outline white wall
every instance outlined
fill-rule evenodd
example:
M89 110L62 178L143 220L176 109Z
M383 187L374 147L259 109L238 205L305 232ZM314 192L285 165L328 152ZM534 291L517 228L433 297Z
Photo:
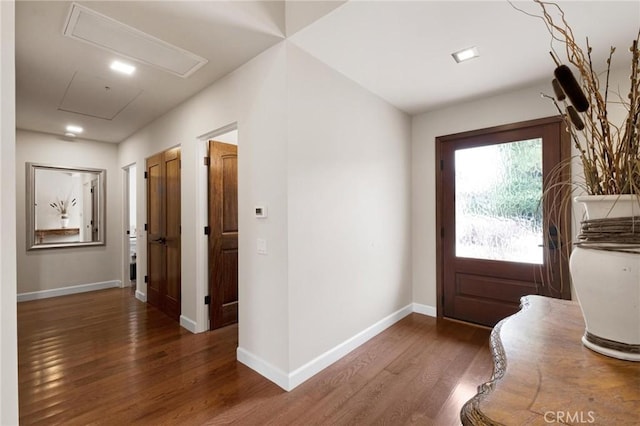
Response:
M150 155L180 144L182 155L182 323L194 331L206 331L208 315L203 300L208 293L206 239L203 229L206 224L207 194L206 168L203 164L206 142L201 136L237 122L239 167L238 173L239 207L239 345L245 351L258 357L282 373L288 369L287 254L286 164L285 97L286 55L284 45L278 45L263 53L121 143L118 163L123 167L134 162L138 164L137 206L139 230L146 221L144 161ZM147 293L142 278L146 272L146 237L143 233L138 240L138 282L142 293ZM268 205L270 218L258 221L253 215L253 205ZM256 238L269 240L269 252L267 256L256 254Z
M288 51L288 114L288 188L290 351L290 369L295 370L386 317L411 303L410 160L410 117L406 115L290 43Z
M528 87L498 95L455 105L413 117L412 124L412 187L413 281L413 299L415 303L437 306L436 295L436 230L435 141L436 137L472 130L539 118L558 115L557 110L550 101L541 97L540 92L552 93L549 80ZM628 70L617 70L612 73L610 87L619 88L623 95L629 87ZM610 115L615 122L622 123L623 108L611 108ZM574 176L579 176L580 170L574 168ZM574 207L574 212L580 212L581 207Z
M16 190L14 183L15 167L15 6L13 0L0 1L0 166L0 238L0 384L0 425L18 425L17 339L16 328L16 220L15 212Z
M70 286L120 280L122 251L121 238L122 229L121 200L121 186L118 181L121 171L117 164L117 144L101 143L78 139L72 142L66 141L56 136L37 132L18 130L16 136L16 164L15 179L17 191L17 198L14 210L17 214L17 235L18 293L23 293L55 289ZM75 167L107 169L106 194L106 246L58 249L26 250L26 197L25 162Z

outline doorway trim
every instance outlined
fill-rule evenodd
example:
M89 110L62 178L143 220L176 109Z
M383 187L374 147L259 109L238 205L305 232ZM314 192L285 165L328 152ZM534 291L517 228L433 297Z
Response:
M129 218L130 212L130 190L129 186L131 169L137 167L135 162L122 167L122 194L123 198L122 205L122 257L122 270L121 287L130 287L129 253L130 249L129 235L126 231L130 229L130 222ZM137 186L137 175L135 181Z
M235 121L231 123L197 136L196 141L196 153L199 166L196 171L196 226L198 239L196 243L197 245L196 256L196 299L197 303L196 308L196 323L193 329L184 325L186 328L195 333L207 331L210 329L209 318L209 306L204 304L204 298L209 294L208 270L209 266L208 251L208 236L204 234L204 227L208 225L208 168L204 163L204 158L208 156L208 141L216 137L235 130L239 131L238 121ZM238 166L240 171L241 166L240 159L238 159ZM237 190L240 192L240 182Z

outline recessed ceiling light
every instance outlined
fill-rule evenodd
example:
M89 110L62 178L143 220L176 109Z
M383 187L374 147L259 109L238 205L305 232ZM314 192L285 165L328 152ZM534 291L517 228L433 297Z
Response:
M74 125L69 125L67 126L66 127L66 131L71 133L76 134L82 133L83 129L84 128Z
M125 74L130 75L135 71L135 66L130 65L119 61L115 61L111 63L110 68L115 71Z
M474 46L474 47L469 48L456 52L452 54L453 57L456 61L458 63L474 58L479 56L478 48Z

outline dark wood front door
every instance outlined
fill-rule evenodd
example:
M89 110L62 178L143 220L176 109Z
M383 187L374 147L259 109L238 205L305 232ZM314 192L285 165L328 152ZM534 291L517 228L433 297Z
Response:
M564 170L559 164L568 157L569 143L561 118L554 117L437 138L437 205L438 247L439 313L443 316L489 326L518 311L521 297L532 293L569 299L568 266L558 247L568 242L566 235L558 235L558 220L568 224L568 210L563 214L559 205L540 201L544 190L550 191L550 199L554 199L563 189L554 184Z
M238 322L238 206L237 183L237 146L213 141L209 141L209 224L210 228L209 241L209 293L211 297L210 312L210 329L216 329Z
M181 238L180 234L181 216L180 205L181 201L180 184L180 148L174 148L150 157L146 160L147 196L147 302L164 312L173 319L178 320L181 312Z

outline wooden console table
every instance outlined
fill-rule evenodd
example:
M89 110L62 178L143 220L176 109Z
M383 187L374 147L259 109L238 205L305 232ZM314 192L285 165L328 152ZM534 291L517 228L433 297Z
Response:
M35 230L35 232L38 243L43 243L45 237L52 236L60 236L79 235L79 228L60 228L58 229L45 229Z
M582 345L581 338L584 332L584 322L578 303L539 296L526 296L521 299L523 310L497 324L491 335L491 349L494 360L494 372L490 381L479 386L477 395L466 403L460 412L463 425L531 425L564 424L637 425L640 421L640 363L613 359L591 351Z

